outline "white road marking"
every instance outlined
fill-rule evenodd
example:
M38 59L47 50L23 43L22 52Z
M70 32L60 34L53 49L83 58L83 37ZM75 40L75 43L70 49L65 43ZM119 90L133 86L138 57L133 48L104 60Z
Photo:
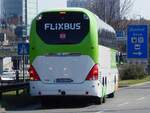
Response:
M129 104L128 102L124 102L126 103L119 104L118 107L119 107Z
M142 98L138 98L137 101L140 101L146 98L144 97L140 97Z
M105 111L97 111L99 112L94 112L97 113L103 113Z

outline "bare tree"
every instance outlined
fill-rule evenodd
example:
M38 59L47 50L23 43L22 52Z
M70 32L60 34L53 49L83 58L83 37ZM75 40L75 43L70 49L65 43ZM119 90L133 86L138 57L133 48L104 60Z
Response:
M123 0L120 5L120 15L121 19L122 19L128 15L128 14L131 10L134 3L134 1L130 0Z
M114 20L109 23L117 30L125 30L127 26L129 23L127 19L126 18L130 12L134 3L134 1L132 0L122 0L120 4L120 19L118 20Z
M89 6L87 6L88 9L92 11L96 14L103 20L105 21L109 24L111 24L115 22L113 21L117 21L126 17L130 11L133 5L133 4L132 0L94 0L92 6L90 3Z
M111 24L113 20L120 20L120 14L119 10L120 10L119 4L120 4L119 0L110 0L110 1L107 6L107 3L106 6L106 10L105 8L106 12L105 10L106 14L106 20L107 18L106 22L110 24Z
M88 5L90 6L87 6L88 9L92 11L92 12L96 14L103 20L105 20L105 12L104 11L105 7L104 3L105 5L104 1L105 2L104 0L96 0L91 4Z

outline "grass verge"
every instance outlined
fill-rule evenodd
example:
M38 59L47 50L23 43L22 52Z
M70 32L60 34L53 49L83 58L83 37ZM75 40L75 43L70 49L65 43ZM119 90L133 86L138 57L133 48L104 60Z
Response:
M122 87L128 86L132 85L146 82L150 81L150 76L148 76L142 79L130 80L123 80L119 81L119 86Z

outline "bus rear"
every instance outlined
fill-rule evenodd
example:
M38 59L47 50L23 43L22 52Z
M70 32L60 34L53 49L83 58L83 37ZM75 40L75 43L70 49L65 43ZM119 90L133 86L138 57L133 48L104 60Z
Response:
M71 96L90 96L101 97L102 94L100 81L98 79L99 70L98 69L98 45L97 40L96 28L96 22L91 20L92 18L88 15L92 15L92 13L82 9L81 12L78 8L78 10L61 10L41 13L33 20L32 25L30 36L30 63L31 65L29 70L30 76L30 94L33 96L58 96L62 95ZM92 26L95 32L95 33L91 31ZM93 22L91 25L91 21Z

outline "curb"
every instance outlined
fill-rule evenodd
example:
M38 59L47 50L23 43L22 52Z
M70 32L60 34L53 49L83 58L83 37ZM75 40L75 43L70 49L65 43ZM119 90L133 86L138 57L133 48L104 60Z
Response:
M150 81L147 82L139 83L131 85L120 85L119 88L130 87L132 87L144 85L150 83Z
M129 85L119 85L119 88L129 87Z
M132 85L129 85L129 87L139 86L144 85L150 83L150 81L146 82L145 82Z

